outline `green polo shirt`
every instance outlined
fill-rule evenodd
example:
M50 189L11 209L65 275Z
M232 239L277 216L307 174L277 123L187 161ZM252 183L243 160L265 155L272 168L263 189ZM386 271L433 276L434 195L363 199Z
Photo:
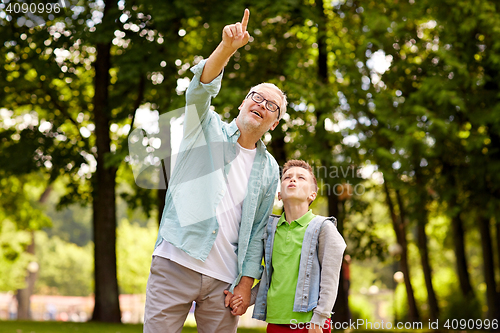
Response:
M304 236L308 225L315 216L310 210L300 218L290 223L286 222L284 212L278 222L274 240L272 255L272 265L273 271L267 299L267 322L275 324L291 324L291 319L295 319L299 322L305 323L311 320L313 312L294 312L293 307L299 272L301 250Z

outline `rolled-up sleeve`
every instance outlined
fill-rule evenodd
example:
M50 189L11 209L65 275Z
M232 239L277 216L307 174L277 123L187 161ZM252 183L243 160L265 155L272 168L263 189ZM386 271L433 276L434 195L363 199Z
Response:
M186 107L184 125L184 133L186 137L190 132L206 120L211 103L211 99L215 97L220 91L223 74L222 71L215 79L208 83L202 83L200 79L207 60L201 60L198 64L191 68L191 71L195 74L192 79L186 92Z
M256 215L256 219L252 229L251 235L245 260L243 264L242 272L242 276L248 276L256 279L260 279L263 269L262 264L263 252L264 252L262 236L273 208L275 196L278 184L278 171L276 168L276 176L271 184L267 189L264 199L258 209L259 214Z

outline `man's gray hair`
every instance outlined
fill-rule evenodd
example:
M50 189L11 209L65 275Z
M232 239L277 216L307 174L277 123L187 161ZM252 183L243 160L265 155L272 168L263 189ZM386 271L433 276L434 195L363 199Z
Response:
M259 84L255 86L250 89L250 92L254 90L255 89L260 88L271 89L276 91L279 92L279 93L281 97L281 101L279 106L280 110L280 117L278 120L282 119L287 109L287 98L285 93L273 83L264 82Z

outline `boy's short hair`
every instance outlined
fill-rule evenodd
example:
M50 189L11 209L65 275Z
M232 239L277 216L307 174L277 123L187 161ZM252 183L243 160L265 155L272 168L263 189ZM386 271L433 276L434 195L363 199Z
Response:
M290 168L295 167L300 167L306 169L311 175L313 179L315 187L315 190L317 193L318 189L317 180L313 172L312 168L306 161L300 160L289 160L284 164L282 172L283 176Z

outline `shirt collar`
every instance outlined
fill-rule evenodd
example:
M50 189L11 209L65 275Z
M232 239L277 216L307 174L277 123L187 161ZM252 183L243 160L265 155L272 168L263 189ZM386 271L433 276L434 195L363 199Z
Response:
M311 221L314 216L311 209L301 217L294 222L296 222L302 226L306 226ZM284 211L280 218L277 225L279 226L284 223L286 222L285 214Z
M239 130L237 125L236 122L236 118L229 124L227 132L229 136L233 136L237 131L237 137L238 138L240 134L238 130Z
M238 127L236 123L236 117L229 125L227 131L229 137L236 135L236 136L233 142L236 142L241 134ZM267 150L266 146L265 145L261 139L260 138L256 145L257 149L260 150Z

